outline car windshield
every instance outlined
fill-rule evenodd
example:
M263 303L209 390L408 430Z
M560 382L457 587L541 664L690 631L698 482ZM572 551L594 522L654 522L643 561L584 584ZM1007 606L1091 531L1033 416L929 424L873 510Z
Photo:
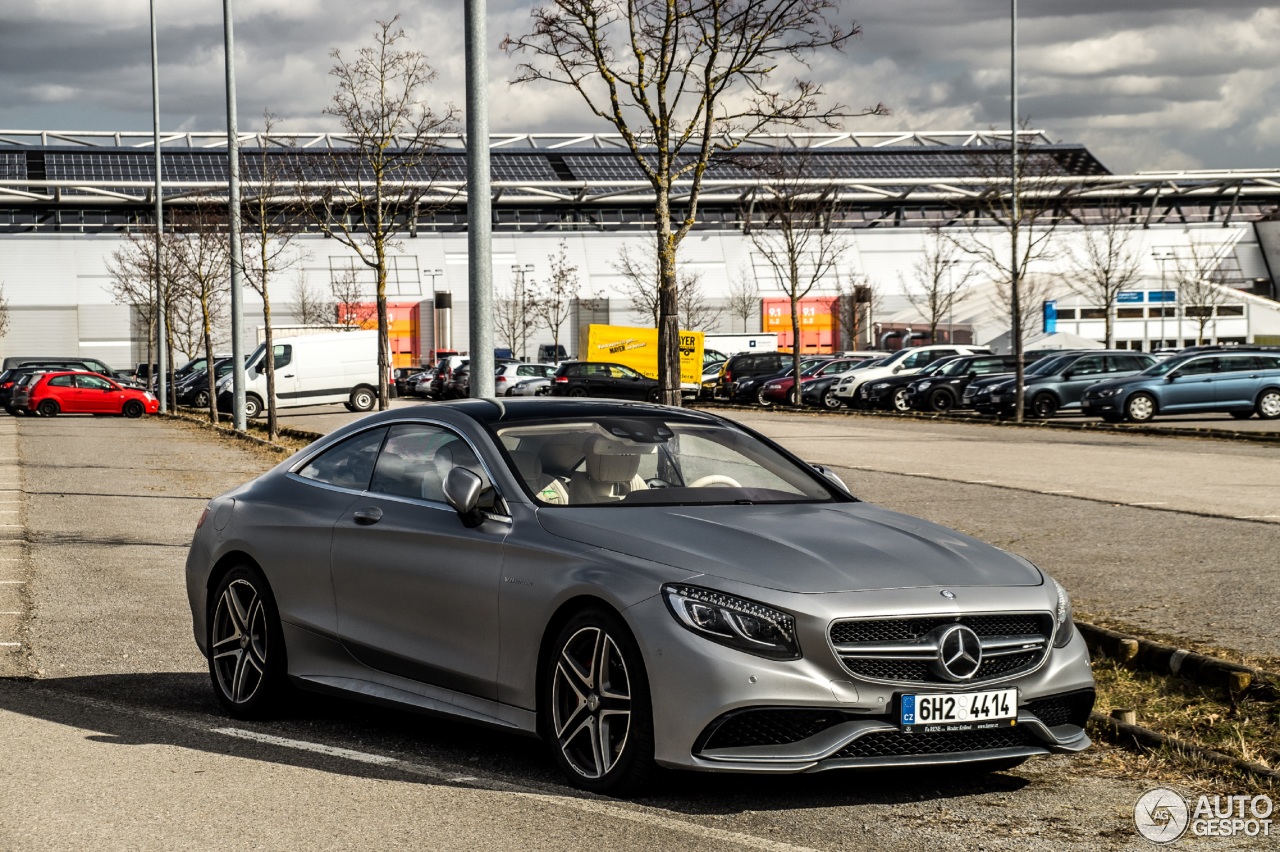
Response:
M757 438L727 425L650 416L627 416L557 422L527 421L499 427L494 431L528 493L542 505L652 505L829 502L839 498L817 473L796 464Z

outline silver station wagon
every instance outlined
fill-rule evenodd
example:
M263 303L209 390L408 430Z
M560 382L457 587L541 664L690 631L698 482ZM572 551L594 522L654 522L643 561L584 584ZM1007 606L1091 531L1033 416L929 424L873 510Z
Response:
M643 789L657 766L706 771L796 773L864 767L970 763L983 770L1008 767L1037 754L1082 751L1094 692L1085 644L1074 627L1067 591L1029 561L945 528L855 499L833 473L804 462L750 429L711 414L616 400L515 399L462 401L378 413L336 431L259 478L210 502L190 546L186 574L196 642L208 659L213 689L225 710L238 718L271 715L293 689L335 692L542 736L568 779L587 790L625 796Z

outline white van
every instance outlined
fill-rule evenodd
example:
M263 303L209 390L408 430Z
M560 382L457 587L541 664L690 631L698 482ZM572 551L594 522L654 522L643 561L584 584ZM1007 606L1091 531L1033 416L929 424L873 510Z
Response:
M351 411L370 411L376 406L378 381L377 332L360 330L274 339L277 408L281 409L321 404L342 403ZM256 417L266 409L265 345L259 346L247 360L245 417ZM232 376L228 375L219 382L218 392L219 409L231 409Z

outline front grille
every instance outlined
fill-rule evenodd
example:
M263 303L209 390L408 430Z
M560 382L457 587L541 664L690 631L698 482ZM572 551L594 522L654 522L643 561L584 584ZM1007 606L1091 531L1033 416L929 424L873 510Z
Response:
M842 759L956 754L1039 744L1031 734L1013 726L1009 727L981 730L930 733L887 731L873 732L857 739L835 754L832 759Z
M868 642L907 641L921 639L937 627L950 624L963 624L971 628L980 636L1039 634L1051 626L1045 624L1047 616L1033 613L1013 613L988 615L927 617L902 619L853 620L836 622L831 629L831 641L836 644Z
M1030 702L1022 708L1033 714L1047 726L1052 727L1068 724L1084 727L1095 702L1095 690L1082 690L1075 692L1041 698Z
M847 717L839 711L812 709L754 709L730 713L709 725L695 750L716 749L770 745L784 745L800 741L845 721Z
M898 683L951 683L935 673L932 667L938 654L931 634L940 628L956 624L968 626L985 643L994 643L1004 637L1019 640L998 649L986 649L979 670L964 683L977 683L1015 676L1032 670L1039 666L1049 651L1054 621L1047 613L1008 613L1003 614L839 621L830 627L830 639L844 667L852 674L861 678Z

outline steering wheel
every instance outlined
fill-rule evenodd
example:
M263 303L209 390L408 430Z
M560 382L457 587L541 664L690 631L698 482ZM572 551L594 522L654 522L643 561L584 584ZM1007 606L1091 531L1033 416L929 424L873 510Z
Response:
M720 474L711 474L702 477L690 483L688 487L728 486L738 488L742 487L739 482L728 476Z

